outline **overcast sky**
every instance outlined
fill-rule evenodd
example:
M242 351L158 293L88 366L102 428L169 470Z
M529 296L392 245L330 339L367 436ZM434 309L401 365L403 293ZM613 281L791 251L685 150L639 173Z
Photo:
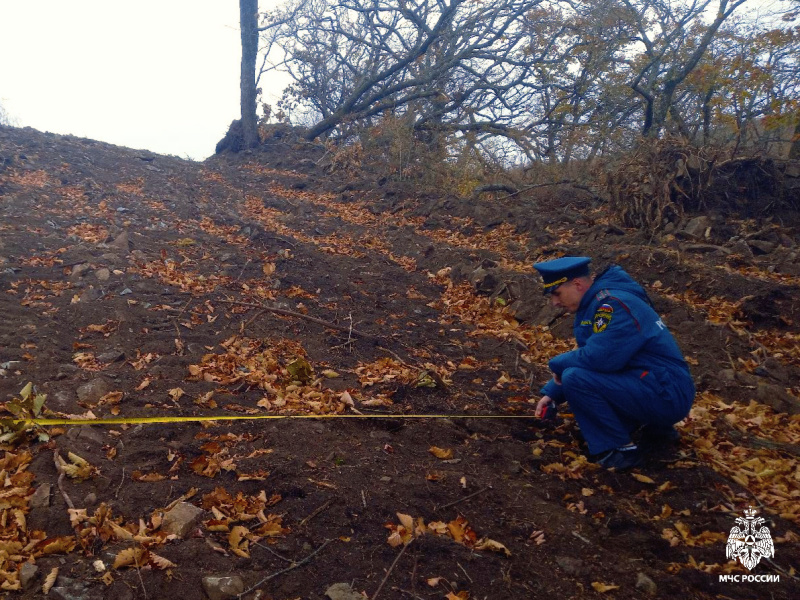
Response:
M240 57L238 0L138 0L132 3L115 0L0 0L0 103L17 125L63 134L72 134L126 146L201 160L212 154L217 141L224 135L231 120L239 117L239 79ZM260 0L261 11L273 6L276 0Z

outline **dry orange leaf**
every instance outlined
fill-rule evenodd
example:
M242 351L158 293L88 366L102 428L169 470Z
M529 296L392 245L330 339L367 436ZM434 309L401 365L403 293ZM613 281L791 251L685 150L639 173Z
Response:
M246 558L250 557L248 550L249 543L247 539L249 532L246 527L238 525L233 527L230 532L228 538L229 544L233 553L241 557Z
M150 564L159 569L175 568L177 565L165 558L155 554L150 553Z
M632 473L632 476L637 480L643 483L653 484L657 483L654 480L647 476L640 474L636 473Z
M113 568L117 569L130 566L137 567L143 566L147 562L148 556L148 551L142 547L132 547L123 550L116 556Z
M620 586L598 582L592 582L591 585L594 590L600 593L603 593L614 590L619 589Z
M440 448L436 446L432 446L429 448L429 452L438 458L442 460L451 459L453 456L453 449L446 449Z
M45 579L42 588L42 594L47 595L55 583L58 575L59 569L58 567L54 567L50 572Z

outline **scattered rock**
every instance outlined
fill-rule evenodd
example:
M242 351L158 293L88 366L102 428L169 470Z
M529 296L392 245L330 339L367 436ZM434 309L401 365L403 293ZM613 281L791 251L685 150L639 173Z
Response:
M706 253L713 252L728 255L733 252L728 248L711 244L687 244L680 247L687 252Z
M728 248L732 253L737 255L748 261L752 260L754 256L752 251L749 245L743 239L737 239L728 244Z
M147 258L145 254L140 250L132 250L129 257L131 262L143 263L147 262Z
M759 382L756 389L756 396L758 401L771 407L777 412L784 412L790 414L800 414L800 401L792 395L787 392L784 386L780 385L776 385Z
M21 566L19 574L21 586L25 590L31 589L35 584L39 573L39 569L34 563L26 562Z
M707 216L698 216L689 221L682 231L683 233L696 239L707 239L709 236L705 234L707 233L711 226L711 219Z
M60 600L93 600L102 598L102 591L88 589L87 584L80 580L63 577L58 577L57 582L57 586L52 588L49 595Z
M95 403L106 394L112 391L110 384L105 378L96 378L77 388L77 394L79 401L87 403Z
M94 492L90 492L90 493L86 495L83 501L83 505L87 507L94 506L97 502L97 496Z
M46 483L41 483L36 489L29 501L31 509L36 508L45 508L50 506L51 485Z
M70 279L75 280L80 278L84 276L87 272L91 270L90 264L86 263L75 265L72 269L70 276Z
M388 476L382 476L380 479L381 482L386 483L390 483L392 480L392 478Z
M187 502L180 502L164 515L161 529L170 534L174 534L180 538L184 538L191 532L192 528L200 522L204 511L201 509Z
M111 274L108 268L101 268L95 271L95 276L98 280L103 282L109 280Z
M70 412L66 409L73 409L75 402L74 394L66 390L60 390L48 396L47 403L47 407L62 412ZM69 376L65 373L59 372L56 377L57 380L65 379Z
M584 562L580 559L567 556L559 556L555 558L557 564L566 574L578 576L583 574L585 570Z
M117 249L122 250L126 252L130 251L130 243L129 238L127 232L124 232L119 235L111 242L107 244L108 247Z
M650 595L655 595L658 590L656 583L649 577L641 572L637 572L637 579L635 584L635 588L644 592Z
M330 585L324 594L331 600L364 600L364 596L353 589L349 583L337 583Z
M90 286L80 295L79 301L83 303L89 303L94 301L100 298L102 294L100 291L92 286Z
M236 597L244 592L244 583L240 576L207 576L202 579L202 584L203 588L210 600L224 600Z
M108 363L112 363L124 360L125 358L125 352L119 349L115 349L101 354L96 356L97 360L101 362Z
M764 255L772 253L777 247L777 243L761 240L750 240L746 243L752 248L754 255Z
M71 440L81 442L89 442L101 446L108 442L104 428L85 425L86 426L74 427L69 429L66 434L66 437Z

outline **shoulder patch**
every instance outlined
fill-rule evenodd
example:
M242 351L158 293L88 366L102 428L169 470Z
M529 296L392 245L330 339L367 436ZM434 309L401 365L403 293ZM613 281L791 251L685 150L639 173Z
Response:
M600 333L606 329L610 322L613 316L613 307L604 303L599 307L595 313L592 326L593 330L593 333Z

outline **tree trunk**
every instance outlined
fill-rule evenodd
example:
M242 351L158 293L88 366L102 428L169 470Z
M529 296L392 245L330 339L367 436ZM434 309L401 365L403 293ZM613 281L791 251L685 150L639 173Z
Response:
M242 50L240 83L241 121L243 129L243 145L245 149L254 147L258 145L256 105L256 84L255 75L258 46L258 0L239 0L241 41Z

